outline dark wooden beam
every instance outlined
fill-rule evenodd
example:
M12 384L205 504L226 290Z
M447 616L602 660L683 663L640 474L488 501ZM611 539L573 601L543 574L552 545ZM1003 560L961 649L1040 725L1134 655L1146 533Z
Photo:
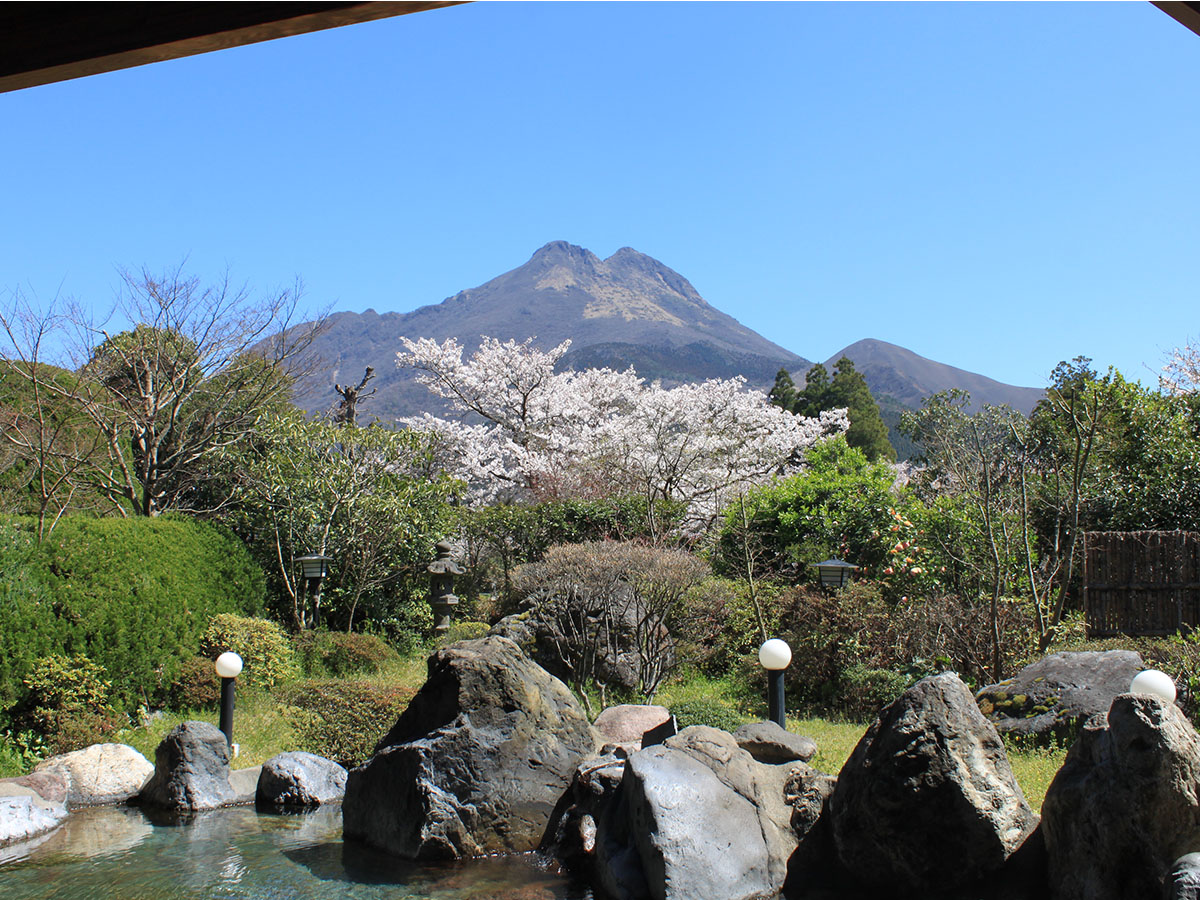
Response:
M1200 2L1167 2L1167 0L1151 0L1153 5L1170 16L1195 33L1200 34Z
M0 92L9 91L283 37L453 5L465 0L427 0L420 2L114 2L94 3L12 2L0 4Z

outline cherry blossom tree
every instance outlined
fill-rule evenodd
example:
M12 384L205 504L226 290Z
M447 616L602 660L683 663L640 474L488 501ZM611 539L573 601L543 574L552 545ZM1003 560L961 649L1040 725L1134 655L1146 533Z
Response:
M570 344L569 340L546 352L535 347L532 340L503 342L485 337L469 360L456 340L403 339L404 350L397 354L398 367L417 371L419 381L450 404L455 420L427 415L402 420L406 426L433 434L442 470L469 483L472 503L598 495L616 491L639 494L651 502L674 501L687 505L689 525L698 531L711 522L723 504L752 485L796 468L805 448L848 427L844 410L829 411L818 418L802 418L772 405L764 393L746 389L744 379L711 380L668 389L638 377L633 370L554 371Z
M1160 377L1160 386L1165 392L1177 395L1197 393L1200 389L1200 342L1190 342L1184 346L1172 351Z

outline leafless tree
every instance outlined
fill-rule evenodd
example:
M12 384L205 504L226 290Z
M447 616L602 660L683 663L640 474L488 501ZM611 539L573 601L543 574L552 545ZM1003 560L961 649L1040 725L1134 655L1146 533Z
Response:
M363 377L357 386L351 385L343 386L335 383L335 391L342 398L333 412L333 420L337 425L354 427L356 424L358 404L375 393L377 389L373 389L363 394L363 390L374 375L374 370L372 366L367 366Z
M86 476L122 515L134 512L152 517L170 508L188 508L201 475L200 463L210 451L244 439L263 410L288 398L293 377L301 373L303 357L323 322L323 315L303 325L294 322L301 293L299 285L254 297L247 288L234 286L227 275L208 287L179 267L157 276L148 270L122 272L122 287L112 311L101 322L79 303L68 303L62 313L44 314L18 296L0 315L0 324L10 346L4 349L8 370L34 387L39 404L72 403L101 436L105 451L98 462L94 453L67 453L73 465L70 484ZM49 348L60 348L62 365L77 376L67 382L52 377L43 355ZM119 332L108 323L119 322L128 328Z

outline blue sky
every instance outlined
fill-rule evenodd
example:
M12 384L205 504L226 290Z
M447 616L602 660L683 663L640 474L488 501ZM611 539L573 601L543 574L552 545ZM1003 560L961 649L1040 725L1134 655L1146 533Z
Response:
M475 3L214 53L0 95L0 291L71 295L100 307L110 303L120 266L162 269L188 257L190 270L207 277L225 268L252 286L273 287L303 278L312 307L403 312L437 301L523 263L542 243L563 238L605 257L628 244L686 275L709 302L796 353L820 360L859 338L875 337L1004 381L1040 387L1057 361L1082 354L1148 382L1170 348L1200 334L1196 260L1200 254L1200 188L1191 159L1200 143L1200 39L1147 3L735 3Z

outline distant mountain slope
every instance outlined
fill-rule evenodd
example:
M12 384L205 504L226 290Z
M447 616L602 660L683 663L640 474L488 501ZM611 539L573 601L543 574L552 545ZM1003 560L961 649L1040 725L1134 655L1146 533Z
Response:
M857 370L862 372L873 394L878 398L886 394L908 408L919 408L922 399L934 393L952 388L958 388L969 391L974 406L1006 404L1026 414L1030 413L1044 393L1042 389L1021 387L1005 384L984 376L930 360L902 347L875 339L865 339L852 344L830 357L824 365L830 370L844 356L852 360Z
M683 276L652 258L626 246L603 261L585 248L558 241L543 246L523 265L442 302L407 313L336 313L313 349L328 369L300 383L297 402L310 411L324 411L335 403L334 383L357 382L367 364L375 368L377 394L368 401L366 413L387 419L431 408L429 393L393 365L402 337L444 339L454 336L471 351L483 335L503 340L536 337L536 344L546 349L571 338L571 351L561 364L571 368L632 366L644 377L675 383L742 374L755 386L767 390L780 366L802 371L812 364L768 340L707 303Z
M880 405L880 414L889 431L889 438L900 460L914 457L920 452L918 447L897 430L903 411L920 408L923 399L940 391L957 388L969 391L974 409L986 404L997 405L1006 404L1028 415L1044 394L1044 390L1008 385L984 376L930 360L902 347L875 339L864 339L852 344L830 357L824 364L831 374L838 360L847 356L864 376L873 396ZM794 380L802 386L804 376L801 372Z

